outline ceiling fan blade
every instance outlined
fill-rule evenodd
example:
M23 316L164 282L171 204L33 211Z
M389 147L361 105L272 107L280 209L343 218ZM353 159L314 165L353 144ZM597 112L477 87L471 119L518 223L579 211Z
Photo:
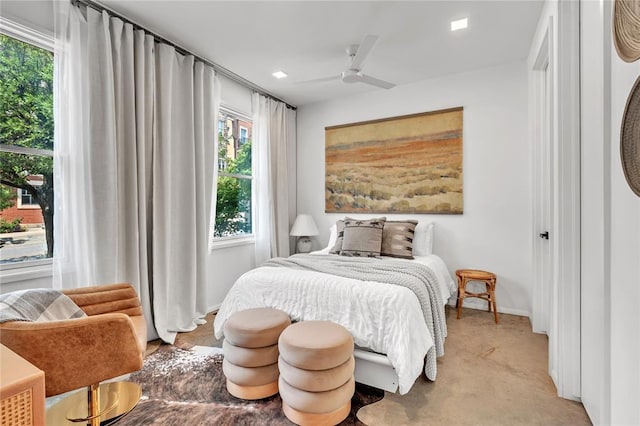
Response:
M298 81L294 83L297 84L309 84L327 82L332 81L336 81L341 79L341 75L334 75L334 76L318 78L309 80Z
M373 48L378 39L378 35L367 35L363 40L359 46L357 51L353 59L350 67L351 69L360 70L364 61Z
M359 73L359 81L365 83L376 86L381 88L388 89L395 87L395 84L379 79L372 77Z

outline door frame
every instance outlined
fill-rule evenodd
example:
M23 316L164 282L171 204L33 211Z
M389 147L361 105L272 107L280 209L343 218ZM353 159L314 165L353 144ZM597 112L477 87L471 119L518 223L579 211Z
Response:
M550 332L551 316L551 307L549 303L551 296L551 282L547 282L543 273L545 261L544 254L546 244L550 253L549 257L553 258L552 246L549 241L544 241L537 236L541 232L548 231L555 239L555 231L552 227L553 223L546 224L547 229L542 229L545 219L545 194L549 189L542 174L545 169L545 156L552 154L553 131L555 115L553 97L555 91L553 78L555 66L553 51L553 16L548 19L542 40L537 49L537 54L530 71L531 85L532 123L531 127L532 141L532 185L533 207L532 227L533 281L531 322L533 331L537 333L546 333ZM549 171L553 172L551 156L549 160ZM554 198L548 195L550 202Z
M543 34L534 51L534 60L529 69L532 77L530 84L533 105L531 126L533 160L532 181L533 213L532 221L533 255L532 328L537 332L546 332L549 336L549 373L553 380L559 396L579 401L581 380L580 327L580 140L580 62L579 28L580 2L554 2L543 28ZM536 123L540 122L540 109L535 107L540 100L536 92L536 63L539 67L544 56L548 54L552 85L551 144L553 187L550 231L551 283L541 283L541 263L539 233L536 228L541 213L538 163L540 151L537 147ZM545 291L550 292L550 304L545 296Z

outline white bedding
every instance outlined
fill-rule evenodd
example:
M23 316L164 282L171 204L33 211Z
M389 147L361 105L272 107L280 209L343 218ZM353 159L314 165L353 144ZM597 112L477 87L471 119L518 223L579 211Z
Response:
M399 378L399 392L405 395L423 370L425 356L434 343L426 324L418 299L412 291L405 287L370 281L362 281L318 272L267 266L263 266L247 272L237 280L227 295L215 318L214 332L217 339L223 337L223 324L230 315L241 310L258 307L273 307L287 312L293 320L329 320L342 325L353 334L356 345L387 355ZM455 288L453 281L442 259L434 255L418 257L405 262L418 262L430 267L438 279L444 305Z

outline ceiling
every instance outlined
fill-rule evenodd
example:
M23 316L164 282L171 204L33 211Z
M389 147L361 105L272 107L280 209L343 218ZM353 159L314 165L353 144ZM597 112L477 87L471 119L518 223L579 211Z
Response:
M99 0L102 4L167 39L241 76L277 97L297 106L374 90L385 90L361 83L348 84L339 81L300 83L307 80L339 75L347 66L348 57L345 50L349 44L359 44L366 34L379 35L379 40L363 65L363 73L401 85L520 60L526 58L544 1L508 0L494 1L279 1ZM455 32L450 31L450 20L468 17L469 28ZM284 70L289 76L279 80L270 75L277 70Z

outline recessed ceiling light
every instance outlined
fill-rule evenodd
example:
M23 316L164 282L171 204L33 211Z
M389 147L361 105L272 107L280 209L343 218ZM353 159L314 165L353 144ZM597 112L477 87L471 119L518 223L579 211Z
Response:
M281 71L277 71L271 74L276 78L280 79L284 78L288 76L285 72Z
M468 20L467 18L463 18L463 19L456 20L451 22L451 31L455 31L467 28L468 24Z

